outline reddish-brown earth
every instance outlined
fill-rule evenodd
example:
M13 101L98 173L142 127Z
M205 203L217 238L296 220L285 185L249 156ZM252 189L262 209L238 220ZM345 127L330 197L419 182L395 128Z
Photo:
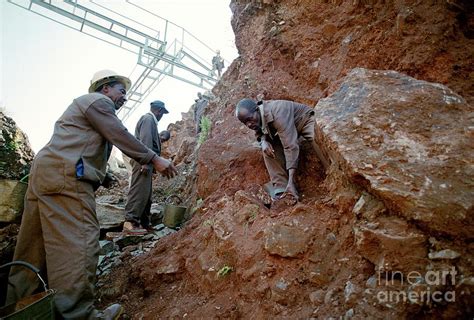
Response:
M472 235L473 195L472 145L461 141L472 141L474 26L473 6L471 1L387 1L233 0L230 5L233 11L233 26L240 55L231 65L213 91L215 98L211 100L206 112L212 121L211 137L192 154L193 138L189 119L175 126L169 154L174 154L182 175L179 182L158 182L161 187L185 196L190 206L200 205L182 230L164 239L146 256L128 259L110 275L108 285L101 289L104 303L118 301L124 304L128 315L134 319L186 318L193 319L283 319L374 318L379 319L418 318L473 318L473 250ZM466 194L453 208L459 208L453 228L439 205L445 202L441 192L429 194L428 202L433 210L436 223L432 225L415 211L423 181L409 170L426 167L419 158L405 169L406 160L396 157L387 167L400 168L404 175L390 177L400 185L388 190L374 184L367 168L378 168L380 160L389 159L392 154L382 152L379 158L367 157L367 167L359 167L351 163L351 153L336 143L346 138L340 123L333 136L323 125L317 135L325 151L333 157L333 165L325 176L310 149L304 147L300 161L298 186L302 194L302 202L291 208L266 208L268 200L260 186L269 180L253 134L234 118L234 104L241 99L263 93L266 99L289 99L315 106L319 100L341 90L345 76L355 67L380 70L396 70L417 79L444 84L464 99L456 98L453 107L459 117L470 120L455 130L454 138L463 137L456 146L467 155L442 172L448 186L458 169L465 170L450 192ZM378 300L378 293L385 290L423 291L427 289L456 292L456 302L430 302L422 301L391 303ZM397 270L404 273L448 270L452 267L457 271L455 283L434 286L421 282L410 285L394 275ZM437 130L417 132L411 123L403 128L415 141L435 140ZM414 114L403 121L415 121L418 102L425 101L422 92L406 107ZM377 125L390 117L376 108L366 123ZM435 260L427 256L448 248L460 256ZM437 121L420 112L420 121L428 121L436 130ZM359 143L359 153L369 152L374 144ZM394 281L387 285L378 279L393 275ZM324 121L324 100L316 108ZM368 137L374 143L382 144L381 138ZM441 155L427 152L429 158ZM427 110L439 102L432 102Z

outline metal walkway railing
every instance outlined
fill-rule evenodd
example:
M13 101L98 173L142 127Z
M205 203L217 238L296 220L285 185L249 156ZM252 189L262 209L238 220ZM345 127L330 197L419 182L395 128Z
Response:
M133 85L127 95L128 102L119 110L119 116L124 122L166 76L171 77L206 90L211 89L217 81L216 75L212 71L211 58L215 51L181 27L151 12L129 0L123 3L154 19L159 28L153 28L146 24L137 21L94 0L89 1L71 0L8 0L8 2L30 11L68 27L133 53L137 55L137 66L139 70L137 79L132 79ZM207 59L203 58L190 49L195 47L206 54Z

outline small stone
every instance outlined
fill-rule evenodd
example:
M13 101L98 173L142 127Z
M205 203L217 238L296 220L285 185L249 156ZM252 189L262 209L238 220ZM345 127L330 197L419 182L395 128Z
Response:
M275 287L279 289L280 290L284 291L288 288L288 284L282 279L280 279L275 285Z
M350 298L350 297L356 290L355 286L351 281L347 281L346 284L344 291L345 299L346 303Z
M119 246L120 250L121 250L126 247L131 245L135 245L139 243L143 240L143 236L135 235L125 235L125 236L115 239L114 238L115 243Z
M311 238L309 233L305 232L303 229L296 227L292 227L276 224L269 227L265 232L265 248L269 253L285 257L294 257L306 251Z
M280 278L271 289L271 299L276 302L282 305L287 305L293 301L295 297L295 295L288 290L288 288L290 284L287 282L282 278Z
M313 292L309 294L310 301L314 304L321 304L324 300L324 291L322 290L318 290Z
M278 32L278 30L276 26L273 26L270 30L269 32L271 36L275 36Z
M309 278L310 282L317 285L317 286L321 286L327 284L331 279L324 274L319 271L313 271L315 272L310 272L310 274Z
M153 227L154 230L158 231L162 230L166 228L164 224L159 224Z
M446 250L443 250L435 252L430 252L428 255L429 259L435 260L439 260L446 259L450 260L459 258L462 255L457 252L453 250L449 249L444 249Z
M154 239L155 235L153 234L148 234L144 236L143 237L143 241L150 241Z
M335 290L336 289L332 289L328 290L324 298L324 302L325 304L329 304L332 300L332 296Z
M326 237L326 241L327 239L328 243L332 245L336 244L337 240L337 239L334 233L330 232L332 233L329 233Z
M359 215L362 209L366 202L363 195L362 194L354 206L352 211L355 215Z
M349 309L345 314L344 316L344 320L346 320L351 319L354 315L354 311L353 309Z
M370 277L366 282L366 286L370 288L375 288L377 285L377 277L374 275Z
M355 117L354 116L352 120L353 122L356 126L360 126L362 123L359 118Z
M167 235L169 234L166 231L162 230L160 231L155 233L155 237L159 239L166 236Z
M110 253L115 250L115 246L113 242L108 240L100 240L99 243L101 249L99 254L104 256Z

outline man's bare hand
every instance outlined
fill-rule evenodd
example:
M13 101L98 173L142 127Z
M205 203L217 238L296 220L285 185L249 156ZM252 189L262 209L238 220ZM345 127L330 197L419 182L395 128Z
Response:
M158 156L155 156L152 160L153 165L156 171L158 172L169 179L170 178L174 177L177 173L177 171L172 162L168 160Z
M268 156L272 158L275 158L274 150L271 144L268 142L264 140L263 139L261 146L263 152Z

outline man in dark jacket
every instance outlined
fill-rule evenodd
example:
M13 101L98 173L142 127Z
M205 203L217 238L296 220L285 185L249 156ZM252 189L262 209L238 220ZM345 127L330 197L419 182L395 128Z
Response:
M314 141L314 134L315 126L314 111L308 106L295 102L284 100L275 100L263 101L258 104L254 100L246 98L238 102L236 109L236 115L240 121L248 127L256 132L257 138L261 145L266 167L271 179L274 196L278 197L286 193L293 195L298 201L298 195L294 181L294 175L298 166L299 150L298 138L302 137L307 140L312 142L314 148L324 167L327 168L329 163L323 155L319 147Z
M159 173L172 178L177 172L171 162L158 156L129 133L115 113L125 102L126 91L130 88L130 80L109 70L104 70L96 73L91 81L88 94L76 98L57 121L50 142L37 153L32 166L21 225L13 260L20 260L28 262L36 267L47 276L49 286L57 291L54 302L61 318L70 319L116 319L123 309L117 303L102 311L98 311L94 306L95 277L100 247L99 242L100 227L95 210L95 190L103 183L106 176L106 167L112 144L142 165L151 164ZM7 295L7 303L12 303L35 292L40 284L34 273L21 267L12 267L9 277L9 285Z
M132 174L129 192L127 202L125 209L126 215L126 221L123 228L125 232L136 234L144 234L147 230L151 228L149 218L152 200L152 187L153 167L149 164L143 165L131 158ZM150 104L150 111L141 117L136 125L135 132L135 137L151 150L159 157L161 153L161 144L160 137L157 126L163 115L169 113L162 101L157 100Z

